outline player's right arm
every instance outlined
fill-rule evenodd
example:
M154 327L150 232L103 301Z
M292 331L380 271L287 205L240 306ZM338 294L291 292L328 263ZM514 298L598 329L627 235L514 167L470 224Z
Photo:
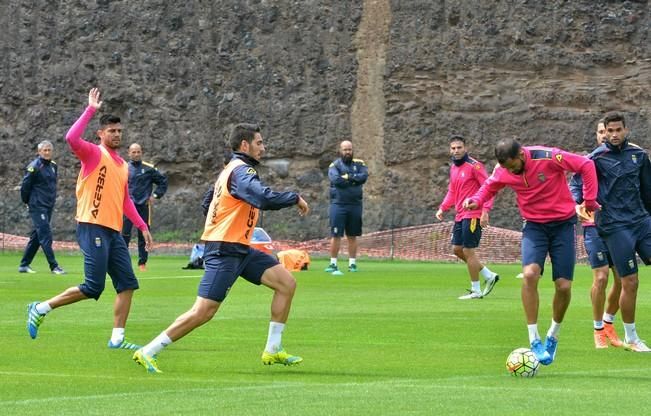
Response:
M26 205L27 203L28 205L34 181L37 173L35 167L31 163L27 168L24 176L22 180L20 189L21 199Z
M435 215L438 220L442 222L444 212L448 211L455 204L456 198L456 194L454 190L452 182L452 178L450 177L448 186L448 190L438 210Z

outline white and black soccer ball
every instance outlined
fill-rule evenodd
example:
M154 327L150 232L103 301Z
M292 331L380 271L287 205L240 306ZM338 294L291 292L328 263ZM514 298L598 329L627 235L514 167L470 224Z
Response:
M529 348L518 348L511 352L508 357L506 363L506 367L509 373L517 377L534 377L537 373L540 364L534 353Z

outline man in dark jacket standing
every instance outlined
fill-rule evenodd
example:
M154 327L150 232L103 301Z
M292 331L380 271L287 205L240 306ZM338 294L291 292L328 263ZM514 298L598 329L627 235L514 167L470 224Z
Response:
M638 274L637 253L645 264L651 265L651 163L647 154L642 148L629 142L624 115L617 113L611 113L604 118L607 141L588 156L594 161L598 180L598 196L597 200L601 207L595 216L595 221L599 234L606 244L616 270L621 280L621 291L619 303L625 334L624 348L634 352L651 352L651 350L637 334L635 322L636 302L639 283Z
M29 213L33 223L33 228L18 269L19 273L36 273L30 265L39 247L43 249L52 273L60 275L66 272L58 265L52 247L52 235L50 223L56 198L58 166L52 160L53 146L50 141L45 140L38 144L37 148L39 157L32 161L27 167L21 185L21 200L28 205Z
M142 149L139 144L134 143L129 146L128 153L129 158L128 167L128 181L129 195L142 219L146 222L148 226L151 226L151 208L154 200L159 199L164 195L167 190L167 179L165 175L159 172L157 168L152 164L142 161ZM148 253L145 246L146 242L141 231L138 229L138 263L140 271L146 271L146 264L148 260ZM130 240L133 223L125 216L122 233L125 242L128 247Z
M353 159L353 147L351 141L342 141L339 148L340 157L330 164L328 174L330 182L330 205L329 212L331 237L331 244L330 253L331 257L330 264L324 271L337 275L342 275L337 266L337 259L342 237L345 231L348 243L349 263L348 271L357 272L356 258L357 250L357 244L356 237L362 235L363 186L368 178L368 168L362 159Z

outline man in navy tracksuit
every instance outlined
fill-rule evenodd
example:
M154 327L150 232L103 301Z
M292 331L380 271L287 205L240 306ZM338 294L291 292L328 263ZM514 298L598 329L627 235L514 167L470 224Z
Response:
M39 156L28 165L21 184L21 200L28 205L29 213L33 223L33 228L18 270L22 273L36 273L30 265L39 247L43 249L52 273L58 275L65 274L64 270L58 266L52 247L52 235L50 223L56 198L58 166L52 161L53 149L52 143L48 141L42 141L37 147Z
M649 212L651 208L651 163L647 154L642 148L629 142L627 137L628 133L623 115L615 113L605 116L604 124L608 141L592 152L589 157L594 161L597 174L599 187L597 200L601 207L594 218L599 234L605 241L618 274L621 278L622 289L620 297L620 307L625 333L624 348L636 352L651 352L650 348L637 335L635 325L636 298L639 284L636 251L645 264L651 264L651 216Z
M129 158L128 167L128 181L129 195L132 200L139 214L148 225L151 225L150 216L152 203L154 199L159 199L164 195L167 190L167 178L155 168L153 164L142 161L142 149L139 144L134 143L129 146L128 153ZM145 246L146 242L141 231L138 229L138 252L139 256L138 263L140 271L146 271L146 265L148 258L148 253ZM130 240L133 223L125 216L122 233L125 242L128 247Z
M337 258L342 238L345 232L348 242L349 264L348 271L357 272L356 258L357 248L356 237L362 235L363 186L368 178L368 169L364 161L353 157L353 147L351 141L342 141L339 148L340 157L329 165L328 175L330 182L330 203L329 214L331 237L331 244L330 253L331 257L330 264L324 271L337 275L341 275L337 265Z

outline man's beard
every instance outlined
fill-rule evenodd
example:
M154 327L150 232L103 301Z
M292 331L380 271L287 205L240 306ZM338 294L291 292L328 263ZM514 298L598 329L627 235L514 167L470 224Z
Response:
M352 154L350 155L344 155L341 157L343 162L347 164L350 164L353 160L353 156Z

